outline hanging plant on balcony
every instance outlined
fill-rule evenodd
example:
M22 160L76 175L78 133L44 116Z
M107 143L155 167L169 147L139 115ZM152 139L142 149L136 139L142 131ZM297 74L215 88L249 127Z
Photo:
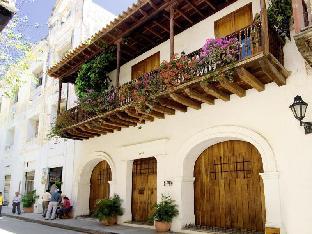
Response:
M149 73L144 74L143 76L132 82L132 96L134 103L134 105L143 111L149 111L149 108L145 105L148 104L152 105L156 102L156 97L159 93L163 91L163 83L159 76L159 74L158 69L157 71L153 71Z
M191 79L194 75L196 69L197 61L195 57L194 58L190 58L183 53L179 57L176 53L174 56L169 62L165 61L162 62L160 66L160 72L159 70L161 80L163 81L166 86L166 88L170 90L178 85Z
M54 124L47 135L47 139L50 140L54 138L62 137L62 131L63 129L72 125L76 123L70 112L64 112L59 115L58 116L55 123Z
M277 32L283 40L285 40L287 36L290 40L290 27L292 16L292 5L291 0L271 0L270 4L268 8L268 16L269 26L277 31Z
M216 39L207 39L205 44L202 48L200 54L200 60L198 64L202 74L207 74L207 82L214 82L224 78L231 80L233 79L235 61L236 62L238 61L240 44L236 38L220 38ZM226 67L226 71L222 69Z
M82 66L78 73L78 76L75 83L75 90L78 97L79 103L86 111L94 110L98 109L100 104L97 100L103 98L103 94L110 88L111 84L111 80L108 75L110 71L110 67L111 63L115 60L114 51L114 47L104 46L104 52L95 58L89 61Z

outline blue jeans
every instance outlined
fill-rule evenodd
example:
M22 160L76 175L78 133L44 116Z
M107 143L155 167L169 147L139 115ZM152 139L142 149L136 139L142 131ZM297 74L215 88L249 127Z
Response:
M21 212L20 207L20 202L15 203L14 201L12 211L13 214L17 213L16 212L16 210L17 208L17 212L20 216Z

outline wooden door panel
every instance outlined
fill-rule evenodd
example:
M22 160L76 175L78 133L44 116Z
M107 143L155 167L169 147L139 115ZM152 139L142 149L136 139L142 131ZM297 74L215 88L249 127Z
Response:
M155 69L159 68L160 64L160 52L158 52L136 64L131 68L132 72L132 81L133 79L137 79L139 78L146 73L153 71Z
M154 204L157 202L157 162L155 158L149 158L145 159L135 160L133 164L132 183L132 213L133 221L138 222L146 222L152 213Z
M220 19L215 22L215 37L217 38L221 38L230 35L235 32L239 31L239 30L244 28L251 24L253 20L252 17L252 4L249 4L227 15Z
M109 165L106 161L102 161L93 169L92 174L90 180L90 189L89 208L91 213L93 212L96 206L96 204L97 200L102 199L109 198L110 192L109 183L107 182L111 181L111 170Z
M214 227L255 230L261 232L264 230L265 210L263 188L262 180L259 173L263 172L261 157L256 148L249 143L240 141L229 141L217 144L205 150L196 161L194 171L195 181L194 185L195 201L195 215L196 225Z

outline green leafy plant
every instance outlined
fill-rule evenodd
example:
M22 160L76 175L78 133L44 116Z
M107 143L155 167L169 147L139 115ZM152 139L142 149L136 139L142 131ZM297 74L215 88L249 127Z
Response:
M179 212L176 205L174 200L169 196L166 196L162 195L161 201L158 203L154 205L155 209L154 214L153 212L153 217L155 221L171 223L174 217L178 216Z
M114 51L113 47L104 46L104 52L95 58L82 65L82 66L78 73L78 76L75 83L75 88L78 98L84 98L88 97L91 93L95 93L100 94L107 90L110 86L111 80L108 75L111 63L115 60Z
M59 181L61 180L56 180L55 182L55 186L59 189L61 190L61 185L62 187L63 182Z
M277 31L277 32L281 37L284 41L287 36L290 40L290 25L292 17L292 5L291 0L271 0L271 2L268 8L268 16L269 26Z
M37 198L39 198L38 194L37 196L36 194L36 190L32 190L34 191L29 192L24 195L23 195L21 200L23 205L23 207L28 208L32 207L35 202Z
M119 196L115 194L112 198L98 200L96 204L96 208L94 213L93 216L97 218L101 221L115 216L119 216L123 214L123 210L121 206L121 203L122 201Z
M61 137L62 135L62 130L67 127L73 124L75 124L75 120L72 117L70 112L65 111L65 112L62 113L58 115L58 116L55 123L54 124L47 135L47 139L50 140L54 138Z

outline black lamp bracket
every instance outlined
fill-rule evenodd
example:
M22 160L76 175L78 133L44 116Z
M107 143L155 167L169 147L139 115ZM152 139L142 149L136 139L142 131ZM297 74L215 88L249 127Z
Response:
M311 134L312 132L312 122L302 122L303 125L305 130L305 134Z

